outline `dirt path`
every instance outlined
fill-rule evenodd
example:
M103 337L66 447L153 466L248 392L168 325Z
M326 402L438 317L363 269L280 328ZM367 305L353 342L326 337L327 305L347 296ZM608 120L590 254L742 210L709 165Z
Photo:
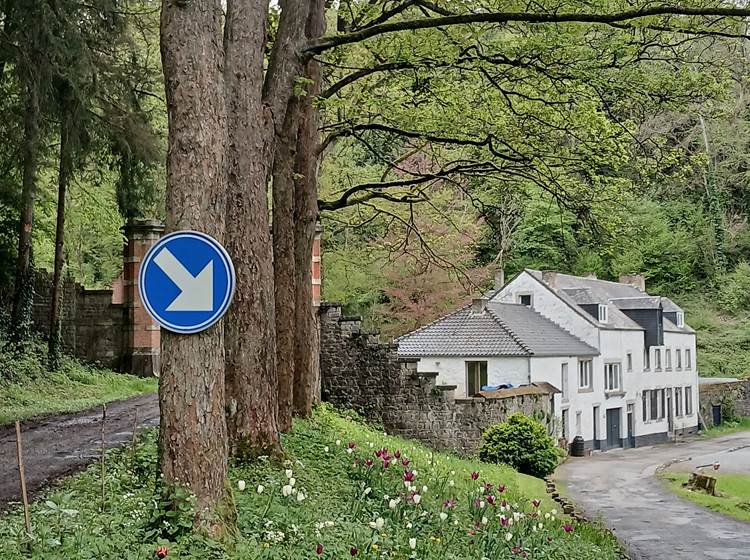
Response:
M28 491L33 496L54 480L80 470L100 456L101 419L101 406L83 412L60 415L41 420L22 421L22 438ZM158 426L159 419L158 400L154 393L108 404L105 431L108 447L115 447L131 440L136 408L139 428ZM10 503L21 501L16 456L15 428L11 426L0 428L0 511Z
M606 524L628 545L633 559L642 560L750 560L750 525L711 511L669 492L654 475L658 467L670 463L673 470L680 465L700 465L720 462L724 471L750 473L750 431L712 439L697 440L684 444L611 451L586 458L569 460L557 470L555 477L566 485L569 494L592 517L601 516Z

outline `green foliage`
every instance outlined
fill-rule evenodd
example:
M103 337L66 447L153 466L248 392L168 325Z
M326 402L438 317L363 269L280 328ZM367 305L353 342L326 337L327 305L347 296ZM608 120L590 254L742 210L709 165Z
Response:
M741 474L716 474L717 481L716 488L718 492L716 496L712 496L703 492L695 492L687 489L682 485L688 481L689 473L679 473L667 472L660 475L667 483L668 488L677 494L706 508L735 518L750 523L750 476Z
M514 413L504 422L488 428L484 433L482 446L480 452L480 458L485 462L506 464L522 473L541 478L552 473L558 464L560 455L553 439L547 432L546 428L540 422L520 413Z
M732 272L723 275L719 278L718 287L717 301L722 310L729 313L736 313L742 311L750 311L750 265L746 262L739 262Z
M570 521L554 509L556 504L546 498L543 482L500 465L490 465L432 451L421 445L386 435L321 406L309 420L295 422L294 430L282 438L288 459L282 463L263 458L253 463L233 466L230 471L239 532L233 540L221 543L169 526L175 536L165 540L154 535L151 519L161 497L156 464L156 432L147 432L134 451L128 447L107 455L106 502L102 510L100 470L97 464L32 505L33 540L24 535L22 514L18 509L0 518L0 557L4 560L78 558L118 558L136 560L154 558L157 546L167 546L169 558L188 560L309 560L316 557L318 543L324 548L321 558L351 558L350 548L356 547L358 558L408 558L414 553L423 560L479 560L484 557L514 559L513 546L532 556L552 559L619 558L620 550L613 535L597 524L572 524L567 534L562 526ZM401 452L399 461L385 470L375 451L384 449ZM404 471L417 470L413 483L421 498L417 504L404 485ZM44 506L47 499L76 514L61 514ZM510 527L503 528L498 514L512 518L515 511L519 516ZM381 464L370 468L365 463L366 458L377 459ZM410 464L405 468L400 461L408 457ZM534 498L541 499L538 508L531 503ZM504 499L508 509L499 511ZM348 452L350 441L357 445ZM391 509L390 501L399 498ZM470 474L477 471L477 481Z

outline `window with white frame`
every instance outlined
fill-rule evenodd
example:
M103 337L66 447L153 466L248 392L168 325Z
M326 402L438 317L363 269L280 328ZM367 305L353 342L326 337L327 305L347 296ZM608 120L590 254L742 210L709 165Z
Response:
M681 371L682 367L682 353L681 349L677 349L675 350L676 360L676 369Z
M561 366L561 397L563 402L567 402L569 399L569 390L568 367L568 363L563 363Z
M676 326L681 328L684 327L684 313L680 311L676 313Z
M691 359L692 358L690 349L686 349L685 352L685 369L689 370L692 368Z
M626 359L627 371L632 373L633 369L633 363L632 354L633 353L629 352L626 355Z
M683 415L683 392L681 387L677 387L674 391L675 403L675 416L679 417Z
M650 370L650 350L647 346L644 350L644 356L643 354L644 362L644 371L646 371Z
M671 370L672 368L672 356L671 349L665 349L665 366L666 370Z
M579 390L589 390L593 388L593 383L592 370L593 364L592 360L580 360L578 366L579 364Z
M687 386L684 388L685 394L685 415L692 415L693 413L692 387Z
M599 322L606 323L608 320L608 309L607 305L603 305L601 303L598 307L598 318Z
M642 395L643 407L643 417L644 421L661 420L665 418L666 412L666 393L665 389L653 389L651 390L644 390Z
M622 391L621 363L606 363L604 367L605 375L605 392L618 392Z
M659 372L662 368L661 357L661 350L657 348L657 349L654 350L654 354L655 370Z

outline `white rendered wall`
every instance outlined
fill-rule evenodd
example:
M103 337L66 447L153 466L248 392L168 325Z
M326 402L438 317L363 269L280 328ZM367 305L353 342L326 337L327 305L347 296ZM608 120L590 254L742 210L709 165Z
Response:
M509 383L515 386L529 384L529 359L525 357L475 357L467 358L445 357L423 357L417 364L417 372L437 372L438 376L436 380L437 384L458 386L455 393L457 397L466 397L466 363L470 361L487 361L488 385L497 385Z

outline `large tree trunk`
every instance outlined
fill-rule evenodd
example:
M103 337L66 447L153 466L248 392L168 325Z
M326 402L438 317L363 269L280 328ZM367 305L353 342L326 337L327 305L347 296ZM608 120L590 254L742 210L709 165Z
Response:
M226 327L226 348L227 421L231 454L244 460L259 455L276 455L280 449L277 415L277 380L275 358L275 325L272 250L268 219L267 186L272 145L268 139L271 128L271 116L262 104L263 68L268 2L263 0L229 0L225 32L226 67L225 71L229 126L228 165L227 249L233 260L237 276L235 298L229 312Z
M166 231L189 229L203 231L223 243L225 236L226 191L226 112L224 92L222 34L222 4L220 0L163 0L161 19L161 48L169 122L166 201ZM225 361L223 323L219 323L198 334L184 335L161 330L161 373L159 391L161 417L159 438L160 466L166 484L187 485L197 498L197 524L212 534L218 534L222 521L214 516L226 492L227 460L226 420L224 413L224 379Z
M26 102L24 122L23 160L21 210L14 298L12 311L11 330L12 339L18 343L29 338L31 329L33 298L33 281L32 230L33 226L39 147L40 125L39 82L27 70Z
M297 312L294 362L295 366L294 401L295 414L303 417L309 415L313 404L319 400L319 377L316 354L319 350L318 345L316 309L312 300L312 250L318 213L317 195L318 154L320 141L318 131L318 111L314 104L314 99L320 92L321 85L320 64L311 58L306 64L305 75L310 81L309 92L301 99L301 103L296 161L295 249L296 306ZM325 32L325 2L321 0L312 0L306 30L308 40L319 37Z
M296 307L295 302L295 228L294 221L295 199L294 171L298 122L298 101L292 100L289 104L283 129L277 139L273 172L273 236L277 350L277 362L279 385L278 410L279 427L282 432L290 431L292 424L294 387L294 370Z
M49 365L52 370L57 370L60 364L61 344L61 316L64 255L65 211L68 186L72 171L72 153L70 137L71 129L71 116L65 109L60 124L60 135L57 208L54 265L53 281L51 291L51 302L48 349L48 355Z

